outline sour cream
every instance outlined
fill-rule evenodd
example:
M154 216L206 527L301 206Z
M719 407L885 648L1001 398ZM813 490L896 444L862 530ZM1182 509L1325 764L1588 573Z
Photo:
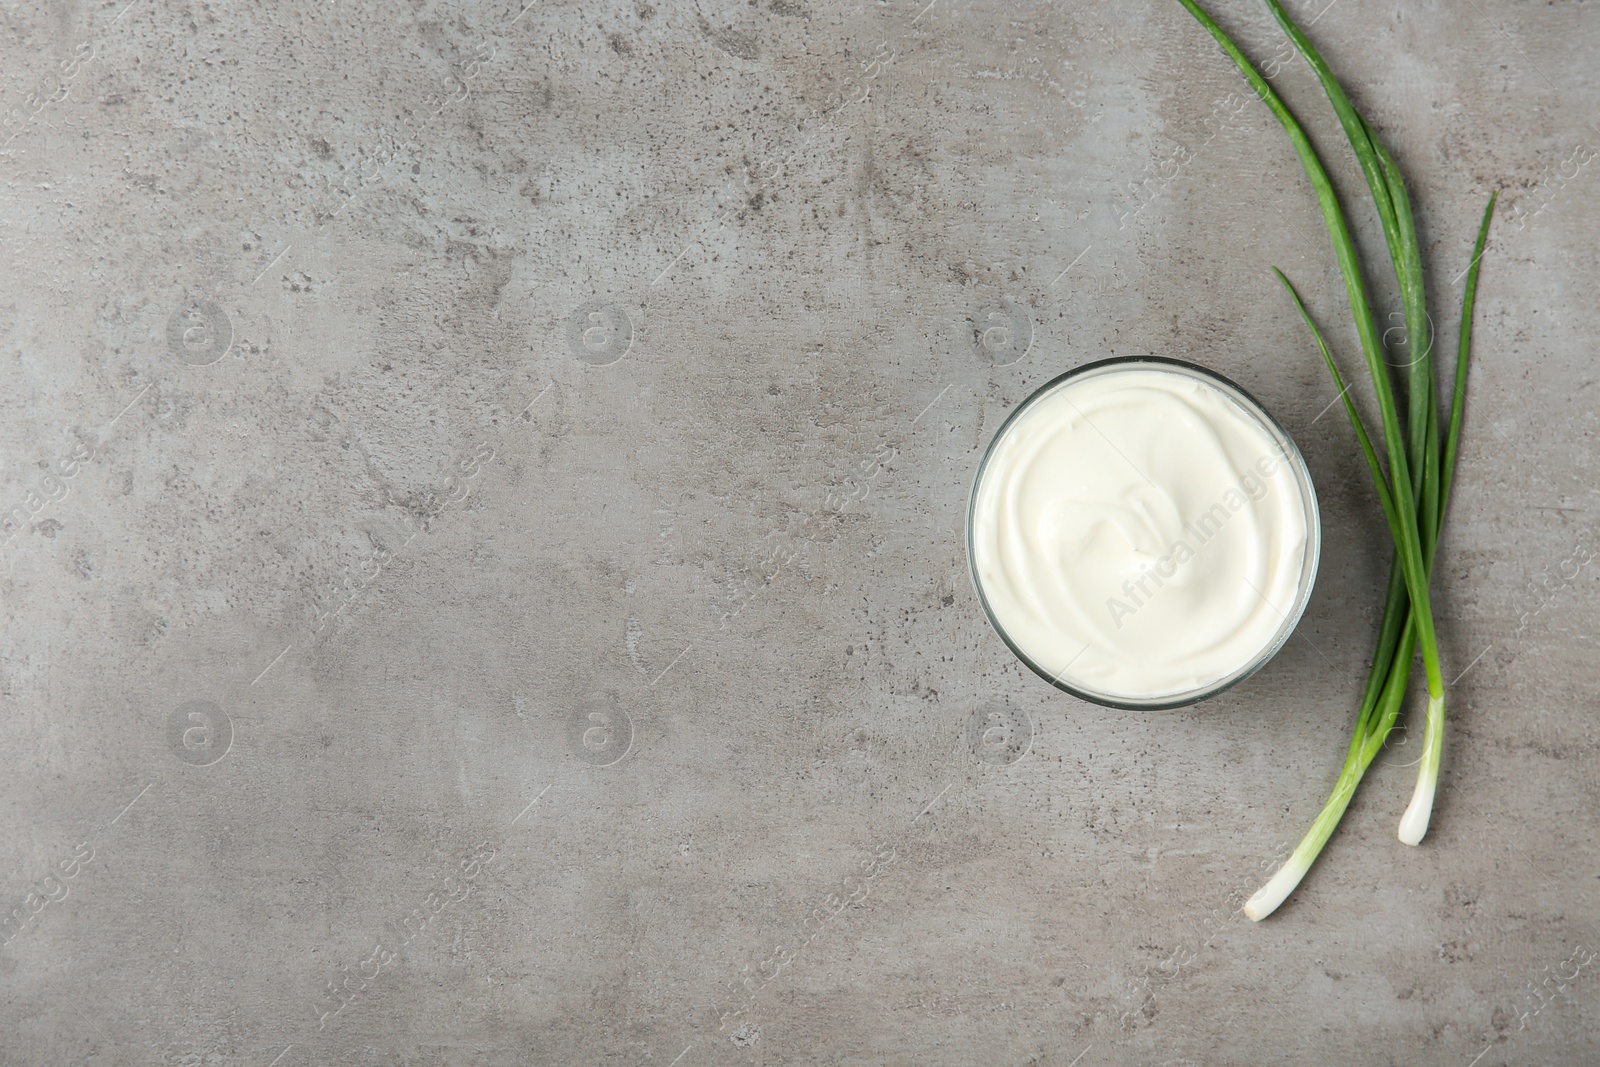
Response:
M1257 669L1288 637L1308 601L1318 559L1320 528L1315 494L1302 458L1292 441L1248 395L1225 379L1183 362L1145 358L1102 361L1063 375L1028 398L1000 429L979 470L970 507L969 544L974 580L991 620L1012 649L1042 677L1078 695L1117 706L1166 707L1200 700Z

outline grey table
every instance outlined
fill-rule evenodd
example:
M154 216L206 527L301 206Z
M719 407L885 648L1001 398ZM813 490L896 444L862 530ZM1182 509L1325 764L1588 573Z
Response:
M1361 372L1344 298L1312 197L1284 136L1211 41L1176 3L823 2L244 3L12 3L0 31L0 342L3 346L0 788L0 1060L7 1064L1056 1064L1575 1064L1600 1062L1594 486L1599 23L1582 3L1292 3L1412 177L1437 308L1455 308L1483 199L1505 190L1484 268L1463 461L1436 588L1452 700L1443 794L1422 848L1395 842L1417 742L1381 756L1319 867L1277 916L1253 926L1235 910L1311 822L1342 761L1387 573L1387 536L1334 390L1268 266L1294 277L1351 373ZM1055 692L1016 663L984 620L966 571L963 510L976 460L1005 414L1043 380L1089 359L1139 352L1191 358L1243 383L1297 436L1321 494L1327 541L1316 596L1295 639L1249 683L1184 712L1117 714ZM1312 78L1295 62L1274 80L1317 132L1346 192L1360 183ZM1264 7L1228 0L1216 12L1258 59L1279 47ZM1385 328L1400 321L1392 288L1374 285Z

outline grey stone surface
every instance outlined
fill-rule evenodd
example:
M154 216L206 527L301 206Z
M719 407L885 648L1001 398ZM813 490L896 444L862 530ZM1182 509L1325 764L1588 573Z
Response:
M1254 927L1235 911L1319 809L1342 759L1381 600L1386 534L1332 388L1267 265L1291 274L1354 373L1358 354L1314 202L1284 136L1177 3L795 2L207 3L11 3L0 31L1 492L23 520L2 548L0 887L0 1060L7 1064L1058 1064L1578 1064L1599 1062L1600 842L1594 539L1597 45L1593 4L1293 2L1411 175L1438 308L1454 308L1483 199L1506 190L1484 269L1462 470L1437 587L1452 705L1443 798L1422 848L1396 843L1416 741L1382 757L1320 865L1280 914ZM985 622L965 571L963 506L980 451L1008 410L1048 377L1093 357L1147 352L1191 358L1235 378L1298 437L1323 498L1326 548L1315 598L1295 640L1249 683L1185 712L1117 714L1063 696L1020 668ZM1312 80L1292 64L1275 80L1318 132L1346 189L1358 180ZM1217 12L1260 59L1277 46L1263 7L1227 0Z

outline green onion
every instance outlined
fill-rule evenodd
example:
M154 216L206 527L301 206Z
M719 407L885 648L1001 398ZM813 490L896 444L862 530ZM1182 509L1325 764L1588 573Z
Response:
M1423 265L1408 193L1397 166L1371 126L1354 108L1324 60L1276 0L1264 0L1283 31L1318 76L1360 166L1381 224L1404 309L1410 356L1405 375L1407 411L1402 417L1367 294L1360 263L1343 211L1324 165L1297 119L1238 48L1194 0L1179 0L1229 55L1286 131L1316 194L1339 266L1379 411L1388 476L1323 338L1286 276L1274 269L1313 337L1330 372L1366 460L1396 550L1377 647L1344 767L1324 808L1285 865L1244 906L1245 915L1257 921L1274 911L1303 878L1338 824L1368 766L1382 748L1399 713L1417 649L1421 649L1428 699L1418 783L1400 824L1399 839L1410 846L1419 843L1428 829L1442 752L1445 693L1428 588L1457 452L1468 364L1473 297L1495 196L1485 210L1465 289L1450 420L1441 436L1432 351L1434 338L1426 308Z

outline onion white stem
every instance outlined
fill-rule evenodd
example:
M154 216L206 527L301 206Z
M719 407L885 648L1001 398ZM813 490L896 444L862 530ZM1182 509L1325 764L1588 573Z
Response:
M1247 901L1242 910L1251 921L1259 921L1272 914L1297 887L1310 867L1309 859L1296 862L1299 857L1298 850L1283 867Z
M1423 755L1420 763L1417 783L1411 800L1399 824L1398 838L1402 843L1414 846L1419 844L1427 832L1431 817L1442 753L1443 719L1443 697L1430 695L1427 708Z
M1254 922L1271 915L1297 887L1323 848L1342 817L1371 758L1367 751L1375 752L1379 746L1364 746L1353 750L1328 801L1308 832L1284 864L1243 906L1243 913Z

